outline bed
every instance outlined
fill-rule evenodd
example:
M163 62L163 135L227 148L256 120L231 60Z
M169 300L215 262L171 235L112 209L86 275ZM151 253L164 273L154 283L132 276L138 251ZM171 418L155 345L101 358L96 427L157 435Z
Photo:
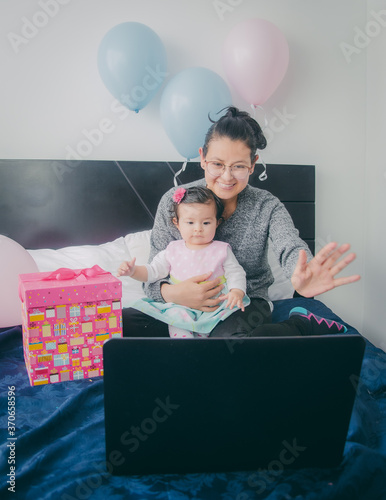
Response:
M126 498L141 499L202 499L245 500L258 498L277 499L357 499L380 500L386 498L386 354L367 341L360 380L353 380L356 398L342 463L337 468L321 469L236 471L229 473L136 476L126 477L112 476L106 468L104 436L103 377L99 377L34 387L30 387L23 357L21 326L16 326L0 330L1 441L0 470L0 495L2 499L13 483L17 498L47 500ZM0 165L0 233L16 241L29 251L41 271L51 271L60 267L83 268L96 264L113 273L122 259L136 256L138 263L146 262L149 250L149 236L158 202L162 194L173 185L174 174L182 165L176 162L66 161L54 160L1 160ZM267 165L268 179L261 183L258 168L251 178L251 184L270 190L286 205L302 237L313 251L315 246L315 168L310 165ZM281 273L274 256L269 256L276 280L269 292L274 304L273 321L283 320L293 306L304 306L319 315L342 321L351 333L359 333L319 300L295 296L290 283ZM142 293L141 284L123 277L123 307ZM10 439L7 423L7 402L14 391L16 434ZM199 164L192 161L178 179L181 184L203 176Z

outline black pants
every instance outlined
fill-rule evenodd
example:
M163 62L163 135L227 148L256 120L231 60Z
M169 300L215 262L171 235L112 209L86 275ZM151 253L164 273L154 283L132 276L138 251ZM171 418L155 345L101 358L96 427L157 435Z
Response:
M238 310L225 320L220 322L211 332L210 337L248 337L271 336L290 336L309 335L307 323L296 316L280 323L272 323L272 315L268 302L263 299L252 299L250 304L244 311ZM168 325L141 312L131 308L126 308L122 310L123 318L123 337L169 337Z

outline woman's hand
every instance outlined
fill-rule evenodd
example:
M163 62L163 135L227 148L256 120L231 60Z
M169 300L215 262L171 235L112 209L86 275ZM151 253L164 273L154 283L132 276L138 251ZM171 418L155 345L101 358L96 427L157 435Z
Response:
M301 295L305 297L313 297L328 291L336 287L354 282L360 279L360 275L353 275L346 277L336 278L334 277L356 258L355 253L351 253L341 258L350 248L350 244L344 244L339 247L337 243L333 242L324 246L315 256L312 260L307 263L307 253L303 250L300 251L298 261L291 279L291 282L295 290Z
M161 294L166 302L172 302L187 307L206 312L213 312L219 305L223 299L218 298L211 298L218 294L223 289L224 285L220 284L221 278L219 277L213 280L207 281L212 273L207 273L183 281L177 284L170 285L166 283L161 286Z

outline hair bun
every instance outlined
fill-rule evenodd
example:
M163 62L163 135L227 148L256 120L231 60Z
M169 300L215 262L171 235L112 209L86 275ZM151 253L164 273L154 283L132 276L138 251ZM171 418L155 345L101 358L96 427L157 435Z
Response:
M231 118L234 118L242 114L241 113L237 108L233 106L229 106L227 109L226 117L227 116Z
M233 118L242 120L250 126L254 135L256 143L256 149L263 149L267 146L267 142L262 130L259 124L248 112L239 110L239 109L233 106L229 106L227 111L226 116L230 118Z
M266 139L260 126L256 120L250 116L248 112L239 110L236 106L230 106L223 109L218 113L226 112L216 121L210 120L213 124L208 131L205 138L205 142L203 148L204 155L206 156L208 149L209 142L215 137L227 137L233 140L241 140L251 149L251 160L254 161L257 149L263 150L267 144Z
M267 145L267 141L261 128L259 124L253 119L252 120L254 124L254 129L256 140L257 148L261 150L264 149Z

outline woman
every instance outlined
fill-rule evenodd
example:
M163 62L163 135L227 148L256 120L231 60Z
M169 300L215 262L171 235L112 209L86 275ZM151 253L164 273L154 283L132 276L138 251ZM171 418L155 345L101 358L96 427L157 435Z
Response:
M244 313L239 311L213 330L211 336L280 335L302 335L322 333L318 328L319 321L305 313L277 325L270 325L272 305L268 298L268 288L274 280L267 259L268 237L272 242L273 249L284 271L291 280L294 289L303 297L312 297L344 284L351 283L361 278L357 275L340 278L334 277L356 258L354 253L346 254L350 247L347 243L339 247L334 243L328 244L313 258L305 242L301 240L289 214L281 202L267 191L249 186L248 181L258 159L257 149L265 149L266 140L258 123L246 113L230 106L224 115L209 128L204 145L199 151L205 178L187 185L205 185L221 199L224 205L223 223L217 228L216 239L229 243L239 263L243 266L247 276L247 295L253 300ZM153 300L175 303L203 311L211 311L223 301L223 295L213 298L223 289L219 279L210 279L210 274L204 274L172 285L164 280L145 286L146 294ZM162 197L159 204L151 237L151 259L159 252L165 249L169 242L180 237L170 218L173 188ZM167 336L167 326L129 309L124 314L125 335L146 336Z

